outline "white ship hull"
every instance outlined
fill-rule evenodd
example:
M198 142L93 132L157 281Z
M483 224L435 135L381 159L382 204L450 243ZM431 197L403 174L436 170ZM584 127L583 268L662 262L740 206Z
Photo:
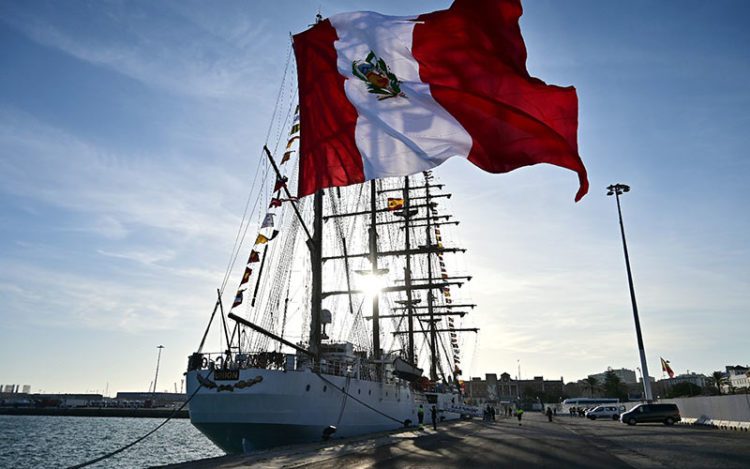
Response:
M426 424L430 422L430 405L427 400L436 401L440 420L460 418L459 414L448 410L461 403L458 395L451 393L414 393L407 384L399 382L383 383L349 377L324 374L320 376L310 371L286 371L251 368L239 370L239 380L215 380L209 370L194 370L187 373L187 392L190 397L203 382L190 403L190 416L192 424L227 453L241 453L274 446L321 441L325 430L330 426L337 428L331 438L340 438L400 428L417 422L417 407L424 404Z

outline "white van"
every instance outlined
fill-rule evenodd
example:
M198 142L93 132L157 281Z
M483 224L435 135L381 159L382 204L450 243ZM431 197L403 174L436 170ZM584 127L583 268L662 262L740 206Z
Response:
M621 413L625 411L625 406L607 405L600 405L591 410L587 411L585 414L586 417L592 420L596 420L598 418L602 418L614 420L618 420Z

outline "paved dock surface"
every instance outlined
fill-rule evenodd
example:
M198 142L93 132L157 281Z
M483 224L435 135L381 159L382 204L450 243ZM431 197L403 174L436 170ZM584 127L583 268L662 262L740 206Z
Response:
M551 423L540 413L525 413L521 427L516 419L502 418L495 422L470 421L445 424L434 431L430 428L379 435L375 437L283 448L254 454L221 457L167 467L196 469L207 468L232 469L250 467L330 468L335 467L358 468L411 468L415 467L446 468L462 467L607 468L701 468L720 467L724 469L750 467L750 433L722 431L712 429L677 425L670 427L655 424L627 426L619 422L583 419L564 416L556 417Z

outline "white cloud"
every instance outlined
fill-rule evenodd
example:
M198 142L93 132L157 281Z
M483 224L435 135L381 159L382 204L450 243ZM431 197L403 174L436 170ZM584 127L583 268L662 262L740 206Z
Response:
M106 216L101 216L94 220L90 229L104 237L112 239L123 239L128 235L129 231L116 219L114 217L105 215Z
M240 220L226 208L241 209L224 190L242 188L235 176L214 166L213 162L203 163L185 158L178 166L170 155L154 159L111 152L23 115L0 111L0 147L9 157L0 159L0 191L12 194L44 213L55 213L53 217L34 217L24 222L16 220L14 229L48 232L46 241L18 239L0 267L4 313L2 321L28 322L67 327L137 331L160 330L178 327L180 317L203 317L207 303L212 303L213 290L223 277L222 269ZM109 258L104 263L97 255Z
M113 252L109 252L101 249L96 251L101 255L115 258L128 260L151 266L160 262L175 259L175 252L171 250L145 251Z
M0 145L11 157L0 160L0 178L4 191L73 212L87 215L89 220L75 230L87 230L111 239L123 239L136 225L139 229L150 228L161 231L162 235L175 240L198 237L209 238L223 244L236 229L239 219L225 211L225 202L231 195L229 191L240 188L238 179L209 162L203 163L166 155L155 158L116 154L24 116L0 113ZM231 181L233 185L220 185Z
M135 333L146 331L179 329L181 323L204 317L211 302L211 286L199 278L176 279L172 277L166 277L156 281L138 273L127 283L102 275L90 274L84 275L52 268L3 262L0 280L0 292L4 293L4 307L6 311L2 318L3 322L19 324L28 324L54 328L63 328L124 331Z
M233 28L223 31L202 21L200 16L191 17L192 24L184 22L175 23L173 28L155 28L148 6L132 4L117 10L112 4L108 14L93 18L84 15L80 20L96 22L83 29L56 23L57 18L52 15L48 17L8 6L3 19L39 44L59 50L80 60L107 68L151 86L189 96L215 98L246 98L258 92L250 87L251 80L264 71L263 51L267 46L268 20L252 21L248 18L239 18L233 24ZM156 12L166 16L161 21L169 23L165 12Z

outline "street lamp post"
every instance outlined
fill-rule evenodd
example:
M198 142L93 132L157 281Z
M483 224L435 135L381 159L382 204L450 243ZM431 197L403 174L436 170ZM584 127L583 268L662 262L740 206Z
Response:
M153 385L153 393L156 393L159 368L161 352L164 347L163 345L160 345L156 348L158 348L158 352L156 368L155 377Z
M615 184L607 187L608 190L607 195L616 197L617 206L623 246L631 300L639 351L641 364L643 372L643 383L646 400L650 402L653 399L651 389L651 384L649 380L649 376L641 330L630 264L624 228L619 196L626 192L630 192L630 186L623 184Z

